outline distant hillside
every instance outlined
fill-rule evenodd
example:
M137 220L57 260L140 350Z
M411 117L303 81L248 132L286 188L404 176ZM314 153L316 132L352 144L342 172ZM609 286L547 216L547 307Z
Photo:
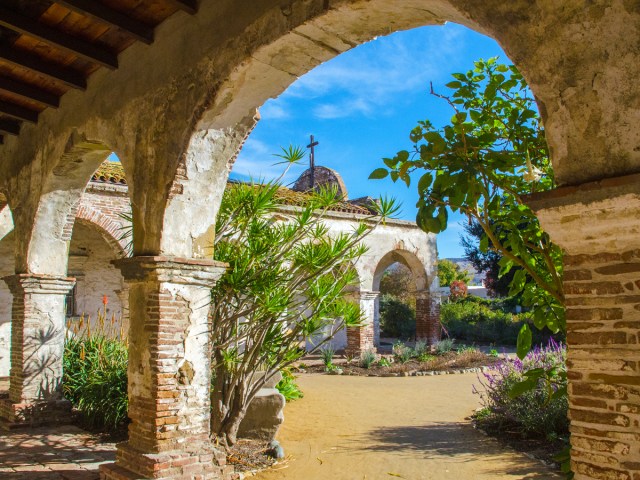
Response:
M485 274L483 273L478 273L474 267L469 261L464 258L448 258L446 259L460 266L461 270L467 270L473 277L469 285L482 285L484 280Z

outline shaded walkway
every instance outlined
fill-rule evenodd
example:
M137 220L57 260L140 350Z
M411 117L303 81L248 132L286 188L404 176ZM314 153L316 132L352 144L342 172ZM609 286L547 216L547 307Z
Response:
M95 480L99 479L98 468L101 463L115 461L115 444L102 442L99 437L90 434L74 426L63 426L65 427L26 429L9 432L0 432L0 479L5 480Z
M519 453L504 449L495 441L474 430L465 419L478 405L478 398L470 392L472 384L477 381L474 374L425 377L389 378L305 375L298 378L305 395L303 399L287 405L285 412L286 420L279 437L290 459L279 468L258 474L260 480L284 479L289 480L363 480L403 478L409 480L481 480L512 479L545 480L560 478L541 464Z

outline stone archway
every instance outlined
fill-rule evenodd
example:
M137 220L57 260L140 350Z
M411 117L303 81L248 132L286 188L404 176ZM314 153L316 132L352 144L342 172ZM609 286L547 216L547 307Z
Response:
M430 290L435 286L429 276L426 266L416 253L403 249L395 249L382 256L376 265L372 288L375 293L380 291L380 282L385 271L395 263L399 263L408 268L412 275L415 288L416 308L416 340L426 341L429 346L440 340L441 329L440 320L440 303L435 291ZM379 317L378 311L375 318ZM375 304L378 309L379 304Z
M191 272L212 236L210 217L203 209L187 218L188 228L183 228L179 214L188 211L189 201L202 193L206 203L219 201L228 168L257 107L314 66L379 34L452 20L495 37L526 76L536 96L543 116L559 184L571 185L640 171L637 95L638 37L640 14L634 2L557 2L437 0L294 0L285 4L278 2L229 3L201 2L198 21L177 15L162 25L162 35L152 47L135 46L123 53L118 72L95 74L85 92L69 94L56 112L45 111L37 125L26 125L21 136L4 143L0 179L17 216L19 270L29 276L16 278L14 295L26 301L25 288L37 287L58 299L52 309L59 313L62 293L70 284L63 278L64 238L57 229L33 227L41 221L55 217L59 227L68 205L64 175L75 176L74 158L59 159L74 128L81 126L89 138L123 139L131 171L135 173L135 206L140 232L136 253L142 255L186 256L188 260L142 257L126 265L131 278L153 278L153 288L138 282L138 300L153 296L156 305L139 311L139 321L164 325L176 307L188 311L197 287L209 287L217 272L215 266L202 261L197 265L211 274L203 278ZM583 442L574 442L574 451L584 454L578 466L581 478L628 477L638 473L638 438L629 440L622 450L634 454L608 454L606 470L592 468L589 460L600 456L598 437L618 439L620 430L635 428L636 418L611 418L609 411L624 407L611 399L571 392L578 400L571 405L584 422ZM207 435L206 421L193 428L180 424L175 437L167 439L158 423L162 416L142 402L131 412L143 427L132 433L132 448L121 450L119 468L137 471L139 475L164 476L172 467L168 459L200 461L187 448ZM574 364L573 379L582 379L587 393L610 386L626 396L630 385L637 384L637 372L625 374L628 378L595 376L580 362ZM144 386L143 393L156 396L163 377L157 375L160 362L153 363L156 367L131 383ZM141 327L141 348L132 350L133 363L164 345ZM606 354L615 357L633 357L637 340L632 334L624 348L611 348ZM587 295L575 301L584 306L602 291L599 284L574 287ZM205 400L207 378L203 373L191 393ZM183 405L176 400L170 419L182 422ZM158 275L169 271L181 284L158 280ZM615 232L621 226L604 218L599 222ZM614 187L600 186L605 195L620 196ZM182 289L182 300L161 294ZM13 401L31 400L16 389ZM610 243L591 253L609 254ZM631 321L637 320L631 310L623 312ZM158 460L157 452L175 452ZM585 336L570 336L579 345ZM200 351L193 348L190 353L201 359ZM634 426L618 426L619 419ZM188 327L182 324L178 328L183 335ZM581 311L575 315L599 315ZM44 318L31 318L33 325ZM46 220L40 227L52 227ZM564 246L571 248L572 238Z

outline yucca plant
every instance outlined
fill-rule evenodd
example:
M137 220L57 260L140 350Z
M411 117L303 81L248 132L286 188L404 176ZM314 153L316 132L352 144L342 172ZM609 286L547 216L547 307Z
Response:
M80 413L87 427L111 431L116 430L126 422L128 405L127 390L127 376L128 348L126 338L122 328L122 321L113 316L108 320L106 316L106 296L103 300L104 309L98 312L96 321L92 322L90 317L81 317L77 323L68 324L63 361L63 393Z
M333 364L333 358L335 354L335 350L329 345L326 345L325 347L321 349L321 355L323 362L324 366L328 368L329 367Z
M377 358L376 352L370 349L368 350L364 350L360 355L359 363L361 367L368 369L374 364Z

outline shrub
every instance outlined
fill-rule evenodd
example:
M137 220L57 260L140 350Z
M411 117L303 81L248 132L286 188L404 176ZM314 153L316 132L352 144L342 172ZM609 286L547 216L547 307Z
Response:
M378 365L381 367L387 367L391 366L391 362L386 358L385 357L381 357L378 362Z
M528 312L513 315L504 309L511 309L507 301L492 301L469 296L459 302L443 304L441 308L441 320L444 326L451 336L459 340L474 343L495 343L503 345L515 345L518 333L523 324L527 323L533 326L532 314ZM553 334L546 328L542 331L532 327L534 344L546 343Z
M276 386L276 389L284 396L286 401L289 402L302 398L304 395L297 384L295 375L288 369L284 369L280 372L282 373L282 378Z
M463 281L457 280L450 283L450 297L453 302L457 301L466 297L468 292L467 285Z
M475 392L480 395L483 405L489 412L482 421L499 429L519 430L526 437L535 437L556 438L568 435L569 422L567 417L568 400L566 395L553 395L556 390L566 387L566 377L560 373L565 372L566 347L551 339L546 347L537 347L528 354L523 361L506 359L494 366L494 371L484 374L480 382L484 388L480 390L474 388ZM548 384L542 380L538 382L537 387L514 398L510 394L512 386L524 379L524 372L535 368L554 369L558 372L552 379L552 383Z
M330 346L328 345L321 349L321 354L324 366L328 367L333 364L333 358L335 354L335 350Z
M447 353L453 350L454 346L454 340L452 339L443 339L439 341L434 345L435 352L440 355Z
M104 312L100 312L93 333L89 327L90 319L86 322L87 329L83 329L84 318L80 322L80 327L75 329L75 334L68 335L65 344L63 360L64 373L63 378L63 391L65 396L81 414L84 422L90 428L96 428L112 432L123 426L127 420L128 399L127 394L127 373L128 355L127 342L120 337L105 334L114 326L114 319L110 322L104 322Z
M426 342L421 340L420 341L416 341L413 351L415 357L419 357L423 355L428 352L428 346Z
M376 352L373 350L365 350L360 354L359 363L361 367L368 369L375 363L377 356Z
M423 362L429 362L433 361L436 357L427 353L423 353L417 357L418 361Z
M397 341L393 346L392 349L395 359L401 363L406 363L414 356L414 352L411 348L406 345L401 341Z
M410 306L398 299L390 295L382 295L380 298L380 328L383 336L406 339L415 336L416 324L415 311Z

